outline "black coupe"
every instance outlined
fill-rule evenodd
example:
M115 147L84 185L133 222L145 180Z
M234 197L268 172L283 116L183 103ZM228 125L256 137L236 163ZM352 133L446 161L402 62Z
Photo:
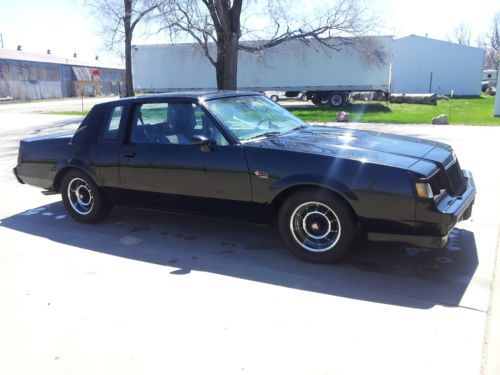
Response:
M74 219L84 223L95 222L109 214L114 204L131 205L210 214L277 223L284 241L293 253L305 260L323 263L335 261L349 249L355 237L367 233L370 240L402 242L427 247L438 247L446 245L448 234L456 223L470 217L476 191L471 173L461 169L452 148L442 143L374 132L308 125L261 94L236 92L189 92L121 99L94 106L75 133L22 140L14 173L19 181L46 189L48 193L61 193L65 208Z

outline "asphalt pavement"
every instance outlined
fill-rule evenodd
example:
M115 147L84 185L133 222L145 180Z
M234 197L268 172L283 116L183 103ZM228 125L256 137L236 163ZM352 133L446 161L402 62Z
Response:
M24 137L75 129L81 118L30 113L24 104L18 109L0 106L0 338L0 374L236 374L460 374L469 375L487 371L491 348L484 344L499 339L489 328L499 324L489 308L500 226L500 176L498 169L500 127L350 124L346 126L439 140L454 145L462 167L473 171L478 191L472 219L456 226L445 249L433 250L394 244L359 243L343 262L325 266L305 263L293 257L283 245L275 228L224 220L119 207L102 223L87 226L70 220L58 196L43 196L38 189L17 183L11 171L16 162L18 141ZM47 111L40 104L36 111Z

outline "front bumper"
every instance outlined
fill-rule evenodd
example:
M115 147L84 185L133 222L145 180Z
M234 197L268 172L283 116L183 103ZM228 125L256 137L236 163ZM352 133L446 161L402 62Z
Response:
M476 188L472 174L468 170L463 170L464 176L466 180L466 191L460 196L453 196L447 195L443 197L434 205L433 214L428 218L436 219L426 223L420 223L436 228L433 235L419 234L412 235L406 234L372 233L368 233L368 239L373 241L394 242L398 242L410 244L416 246L434 248L440 248L445 246L448 240L448 235L456 224L471 217L473 205L475 200Z
M466 181L466 191L460 196L447 196L438 203L437 208L442 215L441 229L443 234L448 234L455 225L462 220L466 220L471 217L473 203L474 203L476 192L475 184L471 172L466 170L463 171Z

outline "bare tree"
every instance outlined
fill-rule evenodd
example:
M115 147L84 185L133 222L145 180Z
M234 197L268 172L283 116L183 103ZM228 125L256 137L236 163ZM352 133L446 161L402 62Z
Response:
M376 22L360 4L357 0L331 0L327 6L324 2L320 3L321 11L313 9L309 12L310 16L306 17L298 11L294 14L291 10L299 4L293 0L269 0L265 2L252 0L163 0L161 11L163 19L163 29L168 31L172 40L185 39L187 35L201 46L206 57L215 68L218 89L233 90L237 88L238 50L254 53L294 40L310 45L314 42L326 48L339 50L346 45L357 45L361 51L370 51L379 59L385 58L371 38L366 38L366 34L374 29ZM265 26L256 26L255 17L260 18L257 23Z
M88 0L87 5L91 8L108 40L107 45L109 49L115 49L116 45L123 43L123 54L125 58L126 75L125 73L126 96L134 96L134 91L132 75L132 69L131 52L133 36L135 30L139 22L149 19L153 11L158 8L158 1L150 0Z
M486 53L485 64L487 69L498 69L500 61L500 11L494 15L491 26L491 31L487 34L488 44L488 48Z
M471 28L463 23L461 23L453 30L451 38L449 37L448 39L453 42L455 42L461 45L470 46L471 42Z

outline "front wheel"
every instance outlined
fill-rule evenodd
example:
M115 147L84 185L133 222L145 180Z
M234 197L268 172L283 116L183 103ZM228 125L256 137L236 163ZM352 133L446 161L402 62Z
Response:
M350 248L354 237L355 229L355 221L352 213L347 204L335 195L326 191L304 190L291 195L283 204L279 213L279 227L282 238L293 254L304 260L317 263L331 263L341 258Z
M62 180L61 193L66 212L76 220L83 223L93 223L103 218L111 213L112 209L112 204L101 192L92 179L87 175L79 171L74 170L67 173Z

